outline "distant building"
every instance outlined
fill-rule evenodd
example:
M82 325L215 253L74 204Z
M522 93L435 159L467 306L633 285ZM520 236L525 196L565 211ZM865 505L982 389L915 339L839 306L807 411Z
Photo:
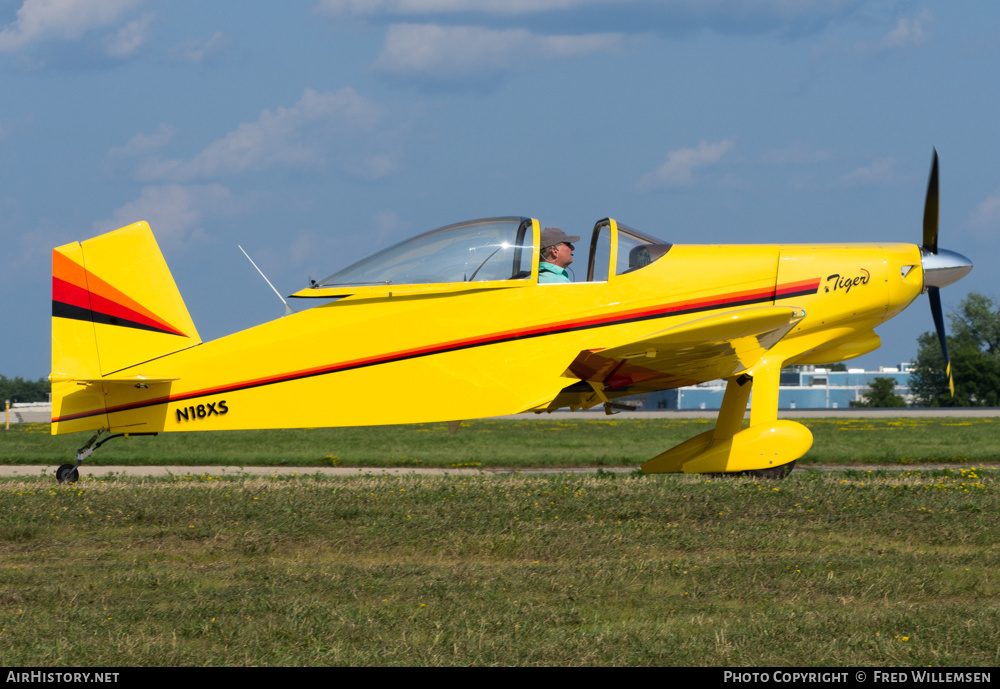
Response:
M878 371L867 371L863 369L849 369L845 371L832 371L826 368L807 366L786 369L781 372L779 391L779 409L841 409L854 407L864 394L870 391L870 383L876 378L893 378L896 382L895 393L903 397L909 405L913 399L909 386L912 364L902 363L895 367L880 367ZM711 410L720 409L726 387L726 380L717 380L693 386L642 395L635 398L641 402L640 410Z
M9 410L0 407L0 413L4 414L0 421L5 424L9 418L9 423L48 423L51 419L51 406L50 402L40 402L38 403L12 403Z

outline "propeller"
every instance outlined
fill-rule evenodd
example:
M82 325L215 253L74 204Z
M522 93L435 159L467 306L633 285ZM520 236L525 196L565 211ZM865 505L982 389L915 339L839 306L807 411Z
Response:
M964 277L972 268L971 260L957 253L938 249L939 205L938 155L935 148L926 197L923 224L923 233L922 260L924 275L924 285L930 302L931 310L946 367L950 393L954 398L954 382L947 347L946 334L940 296L940 288L948 285Z

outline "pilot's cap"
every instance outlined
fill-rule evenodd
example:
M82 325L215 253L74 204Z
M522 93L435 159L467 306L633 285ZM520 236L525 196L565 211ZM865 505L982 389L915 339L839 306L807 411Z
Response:
M562 243L573 243L580 240L580 236L570 236L560 229L553 227L549 227L542 230L541 235L541 250Z

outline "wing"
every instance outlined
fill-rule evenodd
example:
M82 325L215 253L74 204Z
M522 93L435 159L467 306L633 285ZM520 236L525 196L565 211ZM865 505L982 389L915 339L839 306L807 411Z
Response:
M674 388L737 375L751 368L806 315L802 308L769 306L733 310L688 322L672 328L652 333L646 337L627 344L606 349L580 351L563 375L578 380L564 389L551 402L535 411L549 411L566 406L585 409L628 395Z

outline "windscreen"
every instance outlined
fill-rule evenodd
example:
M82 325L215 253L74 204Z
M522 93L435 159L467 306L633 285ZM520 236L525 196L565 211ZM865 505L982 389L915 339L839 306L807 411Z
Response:
M648 265L669 251L672 245L663 241L622 224L618 224L618 244L616 274L620 275L640 269Z

